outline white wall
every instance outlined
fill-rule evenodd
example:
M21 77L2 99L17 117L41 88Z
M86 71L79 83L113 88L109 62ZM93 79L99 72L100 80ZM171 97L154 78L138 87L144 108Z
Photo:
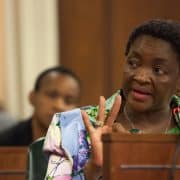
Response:
M22 118L30 115L32 110L29 104L28 99L28 94L32 88L36 77L38 73L48 67L58 64L59 60L58 53L58 39L57 10L57 4L56 0L6 0L5 16L6 47L6 65L5 65L7 74L6 75L6 87L7 105L8 109L14 116Z

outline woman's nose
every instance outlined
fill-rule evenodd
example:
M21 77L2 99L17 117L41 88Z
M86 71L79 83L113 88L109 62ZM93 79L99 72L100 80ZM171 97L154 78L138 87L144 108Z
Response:
M134 79L139 82L141 83L145 83L150 81L150 73L147 69L143 68L141 68L137 70L134 75Z

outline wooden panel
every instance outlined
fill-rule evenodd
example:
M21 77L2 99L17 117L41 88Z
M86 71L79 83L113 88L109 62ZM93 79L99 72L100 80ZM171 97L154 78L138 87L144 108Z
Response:
M27 168L27 148L25 147L0 147L0 180L9 180L13 179L14 180L25 180Z
M108 60L109 56L108 45L108 25L107 21L108 17L108 1L100 0L93 0L89 1L85 0L68 0L64 1L59 1L60 15L60 44L61 50L60 54L61 58L61 64L71 68L79 75L82 81L83 85L82 99L81 103L84 105L89 104L93 104L98 102L99 94L107 95L107 90L109 86L110 79L109 78L109 68L107 64L109 65Z
M111 180L123 179L134 180L144 179L149 180L169 180L170 172L176 149L178 142L179 137L171 135L124 135L117 133L106 135L103 137L104 145L104 160L103 179L106 180L112 179ZM174 180L180 179L180 168L179 169L175 172L175 176ZM180 167L180 152L177 158L177 164ZM180 149L180 143L179 146Z

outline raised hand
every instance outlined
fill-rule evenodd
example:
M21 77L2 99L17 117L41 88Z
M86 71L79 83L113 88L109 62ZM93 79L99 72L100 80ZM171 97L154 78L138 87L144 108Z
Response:
M82 116L87 130L90 136L91 146L91 158L89 162L89 169L87 166L86 177L93 173L95 174L100 174L93 171L97 171L102 168L103 162L103 146L101 138L102 134L108 133L112 132L112 126L116 118L120 108L121 102L121 98L119 94L115 99L114 103L110 112L106 120L105 117L105 99L102 95L100 98L99 103L99 110L98 114L97 121L99 125L97 127L93 127L90 121L89 120L88 116L85 111L82 111ZM92 171L94 172L89 172L87 171ZM93 179L93 177L90 178Z

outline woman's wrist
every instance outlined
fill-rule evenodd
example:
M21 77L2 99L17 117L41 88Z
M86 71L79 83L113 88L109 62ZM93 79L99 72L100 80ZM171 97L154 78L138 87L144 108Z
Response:
M102 167L98 166L94 163L92 159L90 159L86 164L84 168L85 179L88 180L97 180L102 174Z

